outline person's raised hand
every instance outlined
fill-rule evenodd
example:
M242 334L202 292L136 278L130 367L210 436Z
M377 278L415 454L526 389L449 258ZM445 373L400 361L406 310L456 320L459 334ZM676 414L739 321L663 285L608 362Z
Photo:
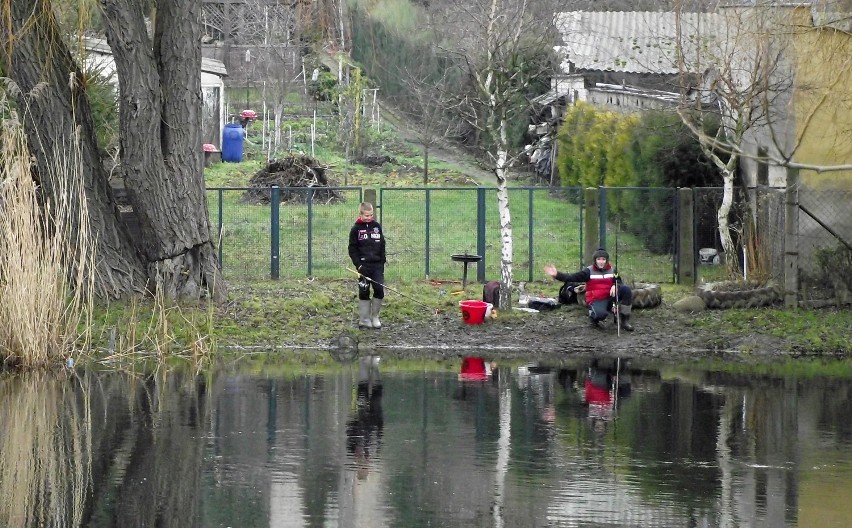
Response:
M557 273L557 271L554 265L550 264L544 266L544 272L551 277L555 277Z

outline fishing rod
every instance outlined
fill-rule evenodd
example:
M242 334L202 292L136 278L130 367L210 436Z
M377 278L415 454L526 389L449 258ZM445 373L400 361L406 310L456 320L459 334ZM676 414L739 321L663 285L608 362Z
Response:
M615 316L617 331L617 336L620 337L620 310L619 295L618 272L618 245L619 223L616 221L615 246L615 265L614 270L615 274L614 278L615 296L616 303Z
M360 278L363 278L383 288L393 292L401 296L406 298L415 303L430 310L434 310L434 315L438 315L440 311L436 308L433 308L415 299L410 296L390 287L362 274L358 271L352 269L346 266L345 269L355 274Z

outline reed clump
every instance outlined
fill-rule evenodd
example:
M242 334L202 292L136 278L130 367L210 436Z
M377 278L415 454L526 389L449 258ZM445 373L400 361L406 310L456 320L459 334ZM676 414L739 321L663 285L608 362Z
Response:
M87 202L81 173L82 163L72 137L67 152L53 153L54 166L49 168L50 174L41 174L41 181L49 182L49 189L34 182L29 151L21 123L13 115L0 126L0 250L0 351L5 363L26 368L40 367L64 362L87 344L93 298L94 243L89 226Z

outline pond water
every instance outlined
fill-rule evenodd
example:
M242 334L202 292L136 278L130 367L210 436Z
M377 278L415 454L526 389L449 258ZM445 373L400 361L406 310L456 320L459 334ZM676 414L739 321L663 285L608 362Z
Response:
M852 377L820 375L779 376L747 372L732 374L690 366L638 362L623 358L574 359L552 364L493 365L476 357L416 361L366 355L335 368L294 367L258 357L198 375L181 369L160 369L152 373L81 370L52 373L4 374L0 379L0 492L0 526L330 527L514 527L589 526L848 527L852 523Z

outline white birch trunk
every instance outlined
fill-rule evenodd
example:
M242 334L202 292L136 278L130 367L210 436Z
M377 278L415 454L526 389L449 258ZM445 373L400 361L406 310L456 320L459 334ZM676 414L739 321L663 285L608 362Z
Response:
M502 309L511 310L511 292L513 280L513 245L511 215L509 207L509 199L507 187L508 144L507 135L507 124L505 119L501 119L499 123L499 143L497 151L496 168L496 175L498 182L497 198L500 223L501 253L501 283L499 304Z
M724 253L727 271L732 278L739 274L739 261L736 248L730 233L730 213L734 199L734 171L737 164L738 156L732 155L728 162L721 170L723 178L723 197L722 202L717 212L717 220L720 239Z

